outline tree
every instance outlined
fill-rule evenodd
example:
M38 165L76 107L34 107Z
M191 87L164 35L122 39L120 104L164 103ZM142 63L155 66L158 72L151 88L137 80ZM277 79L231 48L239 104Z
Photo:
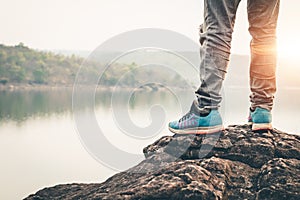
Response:
M42 69L37 69L33 71L34 83L39 84L47 83L46 82L46 77L47 73Z

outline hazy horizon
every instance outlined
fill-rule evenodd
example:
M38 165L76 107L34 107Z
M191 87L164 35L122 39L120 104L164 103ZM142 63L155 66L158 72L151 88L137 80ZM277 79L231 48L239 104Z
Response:
M15 45L22 42L32 48L43 50L78 50L91 51L99 45L111 37L127 31L143 28L158 28L171 30L182 34L192 39L193 41L198 42L198 27L203 21L203 1L199 0L193 0L188 2L177 0L170 2L157 0L144 2L136 0L119 1L113 0L96 0L78 1L66 0L62 1L56 0L51 1L41 0L30 0L26 1L14 0L9 1L5 0L0 0L2 7L2 11L0 14L0 20L2 27L0 43L8 45ZM291 57L297 57L299 54L297 50L300 45L300 41L297 34L300 30L300 26L295 25L295 19L300 18L300 14L298 10L300 7L300 1L295 1L291 2L281 1L280 13L278 24L278 46L280 54L284 54ZM245 55L249 54L249 48L250 36L248 32L248 24L246 7L247 1L241 1L237 15L232 45L232 53Z

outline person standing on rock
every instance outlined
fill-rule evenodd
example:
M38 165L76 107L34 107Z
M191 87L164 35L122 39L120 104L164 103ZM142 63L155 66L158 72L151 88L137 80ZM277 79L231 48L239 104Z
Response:
M195 92L198 99L194 101L189 112L180 119L169 123L169 128L171 132L182 134L205 134L217 132L223 129L222 119L218 110L222 99L221 94L221 90L227 69L230 55L231 43L237 9L241 0L204 0L204 22L200 27L200 75L201 83L199 89ZM276 76L275 72L277 63L276 40L276 31L280 0L248 0L247 7L249 26L249 31L252 37L251 44L250 83L251 93L250 98L251 104L248 122L252 124L252 130L272 129L272 119L271 112L273 105L273 101L276 90Z

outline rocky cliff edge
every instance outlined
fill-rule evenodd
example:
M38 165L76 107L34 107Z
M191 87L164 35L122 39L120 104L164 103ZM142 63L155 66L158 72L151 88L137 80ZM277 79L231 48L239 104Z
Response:
M277 130L257 132L252 132L248 125L241 126L230 126L222 132L207 136L181 135L167 136L163 137L154 143L144 148L145 160L126 171L117 174L102 183L86 184L65 184L43 189L29 196L26 200L41 199L109 199L116 200L151 199L155 200L204 199L259 199L281 199L300 199L300 136L288 134Z

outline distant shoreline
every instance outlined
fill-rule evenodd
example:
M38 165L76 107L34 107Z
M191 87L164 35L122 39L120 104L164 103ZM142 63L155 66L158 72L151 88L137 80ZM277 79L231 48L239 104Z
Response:
M4 85L0 85L0 91L9 91L26 90L41 90L58 89L72 89L73 87L73 85L50 85L32 84L8 84Z
M73 90L74 85L53 85L33 84L10 84L2 85L0 83L0 91L28 91L35 90L39 91L48 90L62 90L64 89ZM97 90L118 90L120 89L126 91L130 91L134 90L139 91L164 91L168 90L167 88L160 85L146 85L139 88L122 86L122 87L115 88L115 86L99 86L98 85ZM189 88L169 87L176 90L187 90L191 88ZM90 88L92 87L91 86L82 85L77 87L86 88ZM95 88L93 87L91 88L93 89ZM195 89L197 88L192 88Z

